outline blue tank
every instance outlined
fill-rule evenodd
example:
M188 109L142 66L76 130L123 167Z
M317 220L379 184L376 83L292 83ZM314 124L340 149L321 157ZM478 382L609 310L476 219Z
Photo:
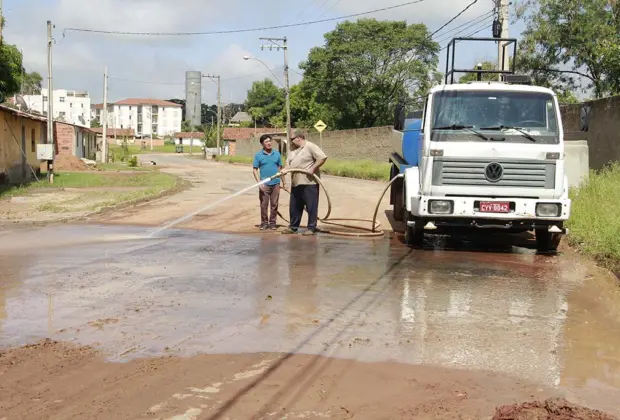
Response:
M409 166L419 166L419 160L421 155L423 142L423 136L421 132L422 123L422 119L416 119L412 120L409 120L405 127L402 140L401 153L402 158L406 161Z

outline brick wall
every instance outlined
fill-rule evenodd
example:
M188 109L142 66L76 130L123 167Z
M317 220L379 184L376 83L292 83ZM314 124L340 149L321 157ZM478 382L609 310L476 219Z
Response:
M392 126L384 126L364 129L332 131L324 131L322 137L314 130L310 131L306 133L307 140L314 142L322 148L329 157L340 160L357 160L370 159L380 163L387 162L392 151L391 142ZM255 138L246 140L236 140L236 154L242 156L253 156L260 148L260 143Z
M607 98L585 102L585 105L590 106L589 123L589 132L579 132L581 104L563 105L561 109L564 130L566 139L578 139L587 140L589 151L589 161L591 169L600 169L611 161L620 161L620 95Z
M75 143L75 128L71 125L59 122L54 122L54 135L56 146L56 154L67 155L72 155L74 151Z

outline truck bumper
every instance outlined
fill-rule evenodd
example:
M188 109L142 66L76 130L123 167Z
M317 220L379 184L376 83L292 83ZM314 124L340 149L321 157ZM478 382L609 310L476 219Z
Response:
M569 218L571 209L571 200L567 198L554 200L541 199L503 198L492 199L481 197L469 197L421 196L410 198L412 216L424 220L425 229L433 229L437 227L464 227L510 229L548 229L553 232L562 233L568 233L562 224ZM509 208L508 212L496 212L483 211L481 203L496 203L505 207L507 202ZM556 205L558 209L557 215L552 217L541 215L539 204ZM441 206L443 213L433 212L433 202L444 202ZM449 206L445 202L450 202Z

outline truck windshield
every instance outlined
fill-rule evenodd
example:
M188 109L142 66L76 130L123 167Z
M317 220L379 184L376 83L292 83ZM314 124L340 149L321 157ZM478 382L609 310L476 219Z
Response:
M440 91L433 95L431 141L497 141L515 143L557 144L559 140L555 105L551 94L536 92L521 92L490 90L486 91L475 90Z

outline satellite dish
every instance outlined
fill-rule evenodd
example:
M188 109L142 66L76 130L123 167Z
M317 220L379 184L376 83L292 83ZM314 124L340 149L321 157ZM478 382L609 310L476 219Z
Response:
M21 95L15 95L16 103L20 110L22 110L25 112L29 111L29 109L28 105L24 99Z
M84 125L86 125L86 123L84 117L81 115L79 115L78 118L80 122Z

